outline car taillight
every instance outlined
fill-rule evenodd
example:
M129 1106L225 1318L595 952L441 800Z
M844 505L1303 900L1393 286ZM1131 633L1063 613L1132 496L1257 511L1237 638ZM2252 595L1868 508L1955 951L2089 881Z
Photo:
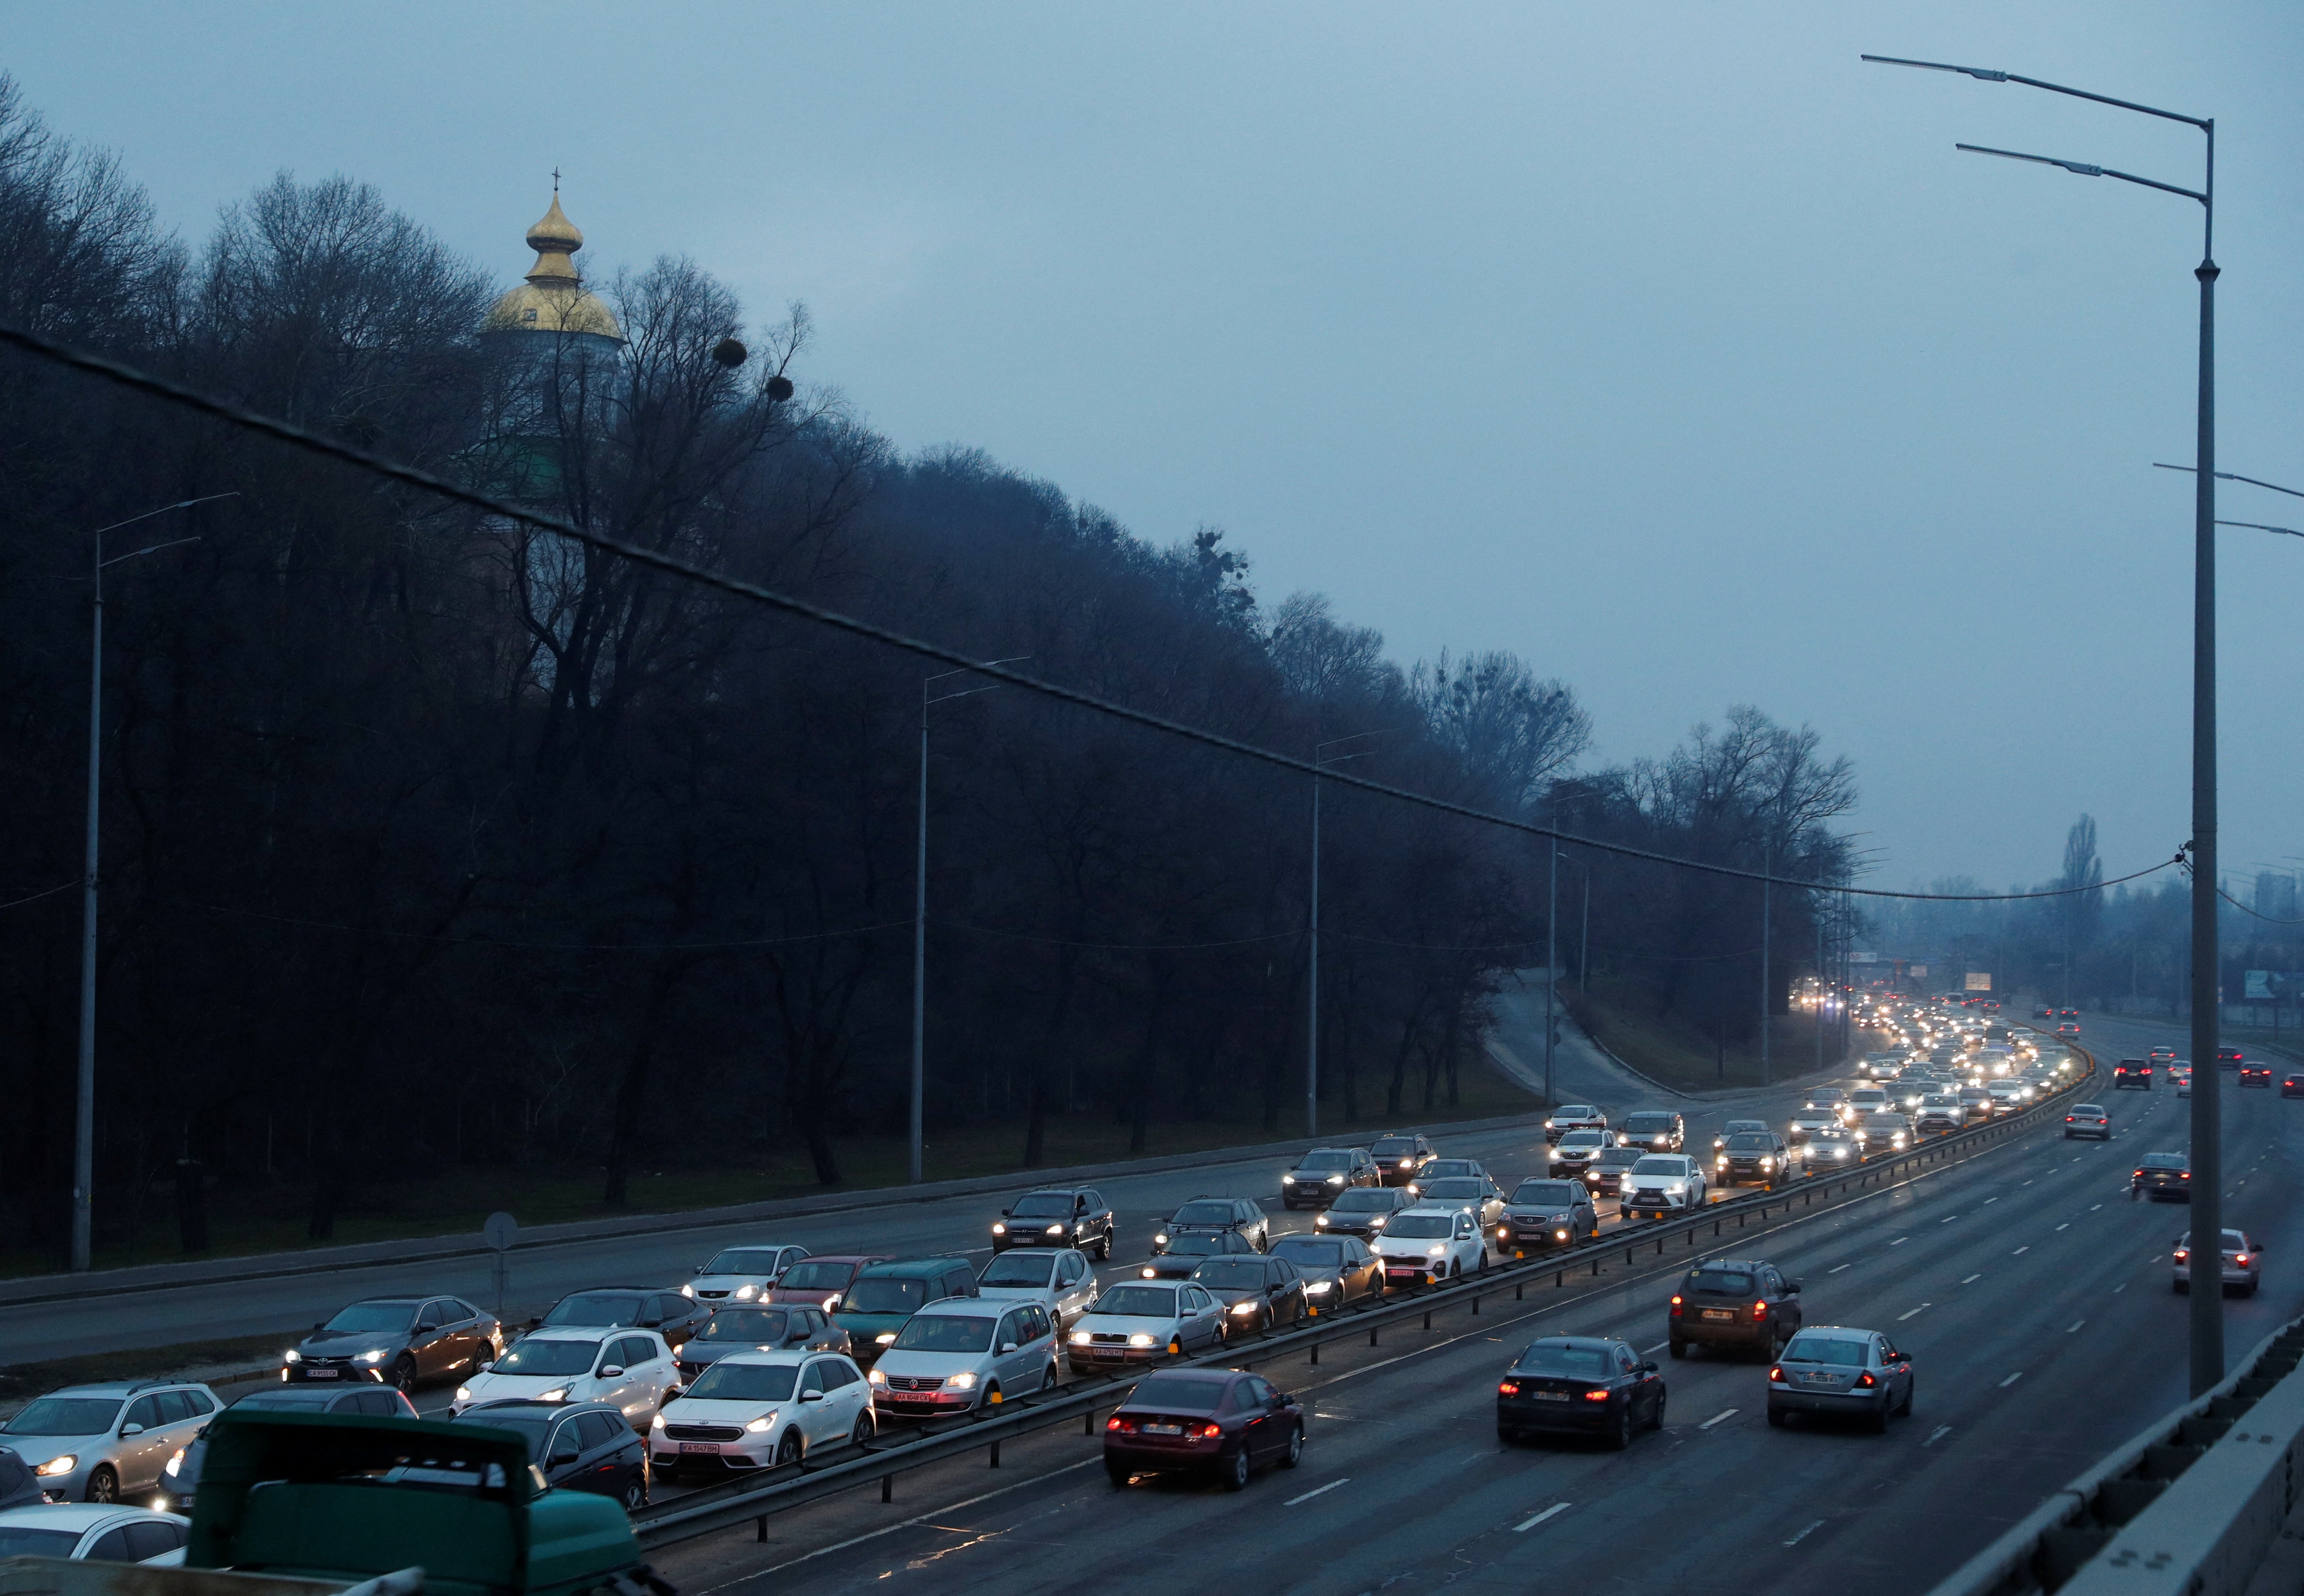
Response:
M2190 1179L2190 1171L2185 1171L2181 1174L2180 1178L2186 1180Z
M2067 1123L2074 1122L2075 1116L2067 1115Z
M1775 1365L1770 1368L1768 1378L1771 1382L1777 1383L1783 1383L1786 1378L1781 1365Z
M1756 1302L1753 1305L1752 1317L1756 1322L1765 1321L1768 1315L1768 1304L1764 1300Z
M1125 1434L1133 1434L1137 1432L1138 1427L1135 1422L1115 1414L1107 1420L1107 1431Z
M2187 1261L2189 1254L2187 1249L2178 1248L2173 1255L2176 1262L2182 1262Z
M1222 1435L1221 1424L1211 1422L1199 1426L1193 1433L1201 1439L1216 1439Z
M1604 1389L1588 1390L1584 1393L1584 1399L1588 1401L1604 1402L1608 1399L1609 1392Z
M2142 1178L2146 1172L2140 1168L2135 1170L2134 1175L2135 1178Z
M1499 1383L1498 1390L1500 1395L1513 1396L1520 1394L1521 1388L1516 1381L1504 1381Z
M1877 1382L1870 1372L1867 1371L1859 1373L1855 1382L1856 1386L1868 1389L1875 1386Z
M1683 1305L1683 1300L1681 1295L1675 1294L1670 1298L1670 1316L1678 1317L1682 1315Z
M2234 1261L2236 1265L2245 1267L2249 1262L2249 1256L2244 1253L2237 1254Z

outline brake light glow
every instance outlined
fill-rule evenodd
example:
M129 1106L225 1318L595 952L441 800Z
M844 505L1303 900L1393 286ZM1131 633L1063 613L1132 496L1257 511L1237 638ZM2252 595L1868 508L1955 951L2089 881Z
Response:
M2249 1255L2243 1252L2235 1256L2235 1264L2245 1268L2249 1262Z
M1768 1304L1764 1300L1753 1304L1752 1317L1756 1322L1765 1321L1767 1317Z
M1500 1395L1513 1396L1520 1394L1521 1389L1519 1382L1508 1380L1500 1382L1498 1389Z
M1786 1378L1781 1365L1775 1365L1770 1368L1768 1378L1772 1383L1783 1383Z
M1132 1434L1137 1432L1137 1424L1132 1421L1115 1414L1107 1420L1107 1431L1125 1434Z
M1682 1317L1683 1308L1683 1300L1681 1295L1675 1294L1670 1298L1670 1317Z
M1222 1435L1221 1424L1212 1422L1204 1424L1192 1432L1201 1439L1216 1439Z
M1860 1388L1869 1389L1878 1383L1869 1371L1859 1372L1854 1384Z
M1584 1395L1584 1399L1588 1401L1604 1402L1607 1400L1609 1394L1605 1389L1588 1390Z

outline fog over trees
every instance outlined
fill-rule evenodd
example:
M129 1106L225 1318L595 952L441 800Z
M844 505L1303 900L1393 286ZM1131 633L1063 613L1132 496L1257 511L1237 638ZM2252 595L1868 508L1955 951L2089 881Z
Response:
M0 796L12 842L0 900L80 878L93 529L186 497L237 494L123 531L106 553L193 537L106 575L98 1244L114 1245L181 1156L199 1157L219 1179L295 1181L319 1238L367 1183L475 1161L589 1171L616 1203L642 1164L708 1166L798 1147L824 1183L841 1182L843 1139L898 1133L905 1115L924 663L13 355L0 358ZM358 181L280 174L226 210L197 246L169 237L113 159L55 135L0 80L0 316L593 528L1182 722L1463 804L1671 854L1823 881L1847 879L1854 774L1813 733L1739 706L1659 758L1586 767L1593 728L1571 686L1478 640L1405 668L1318 594L1268 595L1233 536L1212 527L1164 547L1057 487L963 449L906 455L860 421L811 358L803 310L758 325L706 269L675 257L594 283L626 340L481 329L499 284ZM1223 1112L1281 1134L1301 1126L1311 795L1307 780L1003 687L929 708L929 1123L998 1127L1029 1167L1065 1115L1148 1127ZM1324 1119L1352 1128L1445 1110L1479 1055L1497 984L1542 957L1545 848L1525 836L1331 784L1324 798L1321 974ZM73 890L0 911L0 1217L7 1246L59 1249L66 1234L80 911ZM1594 958L1653 1011L1750 1034L1758 970L1754 886L1588 851ZM1777 975L1801 970L1813 938L1803 893L1776 900Z

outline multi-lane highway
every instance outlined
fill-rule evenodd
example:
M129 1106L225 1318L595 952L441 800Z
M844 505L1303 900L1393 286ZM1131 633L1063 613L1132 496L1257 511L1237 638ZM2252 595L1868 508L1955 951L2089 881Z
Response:
M1759 1251L1804 1281L1808 1321L1885 1329L1913 1356L1919 1377L1915 1414L1884 1435L1765 1423L1765 1364L1698 1357L1663 1364L1672 1390L1666 1427L1621 1455L1571 1442L1504 1447L1494 1435L1494 1381L1520 1346L1540 1333L1615 1334L1661 1357L1667 1275L1612 1279L1570 1306L1491 1303L1482 1316L1441 1314L1428 1334L1389 1333L1379 1349L1331 1346L1318 1364L1258 1365L1314 1414L1303 1467L1258 1476L1241 1495L1192 1482L1139 1482L1116 1494L1103 1477L1095 1440L1065 1431L1009 1445L996 1475L978 1457L908 1475L892 1506L866 1491L769 1520L764 1546L747 1530L665 1550L658 1561L685 1592L945 1590L987 1579L1016 1592L1107 1588L1166 1575L1280 1591L1373 1592L1401 1582L1482 1588L1767 1590L1788 1580L1896 1592L1923 1590L2055 1488L2185 1395L2184 1305L2170 1289L2169 1249L2185 1210L2129 1199L2126 1179L2136 1153L2184 1145L2187 1104L2162 1093L2107 1094L2117 1132L2112 1143L2068 1142L2054 1128L1773 1230ZM2304 1104L2227 1090L2229 1221L2269 1244L2263 1295L2229 1303L2229 1345L2239 1352L2304 1306L2304 1229L2289 1201ZM2163 1039L2161 1032L2092 1023L2090 1046L2113 1056ZM1522 1173L1497 1149L1500 1172Z

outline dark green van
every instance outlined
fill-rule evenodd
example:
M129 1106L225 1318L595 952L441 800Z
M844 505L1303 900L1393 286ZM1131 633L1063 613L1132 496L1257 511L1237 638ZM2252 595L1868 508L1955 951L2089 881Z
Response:
M212 1422L184 1566L352 1583L411 1566L423 1567L428 1596L572 1596L627 1575L643 1587L669 1592L646 1566L623 1507L603 1495L549 1489L529 1462L526 1438L516 1432L469 1423L227 1408Z
M915 1313L928 1303L950 1297L980 1296L974 1271L965 1258L942 1256L873 1263L860 1271L845 1292L832 1319L850 1333L852 1358L867 1367L890 1345Z

